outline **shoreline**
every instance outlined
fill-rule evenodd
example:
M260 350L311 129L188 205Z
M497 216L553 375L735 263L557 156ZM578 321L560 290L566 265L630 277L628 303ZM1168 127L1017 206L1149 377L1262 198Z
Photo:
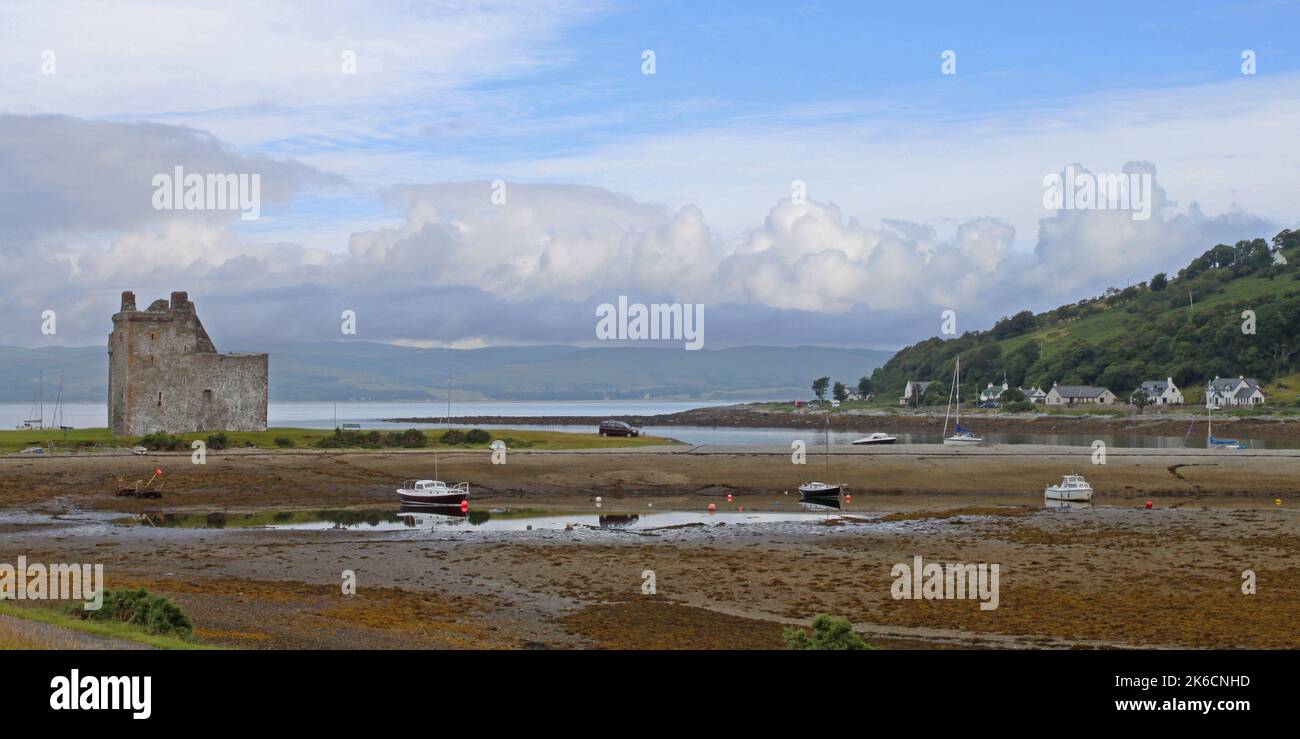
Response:
M667 414L617 416L636 427L666 427L679 426L733 428L829 429L867 433L875 431L941 433L945 420L943 411L906 409L899 410L853 409L828 413L820 411L776 411L741 405L700 408ZM1204 438L1207 429L1205 413L1186 412L1121 415L1060 415L1044 413L1009 414L976 410L963 413L963 420L985 432L1056 434L1100 434ZM1262 439L1300 441L1300 417L1215 416L1213 428L1223 430L1215 435ZM453 417L450 422L457 427L477 425L584 426L593 429L609 417L559 415L555 416L475 416ZM387 423L443 423L442 417L404 417L377 419Z

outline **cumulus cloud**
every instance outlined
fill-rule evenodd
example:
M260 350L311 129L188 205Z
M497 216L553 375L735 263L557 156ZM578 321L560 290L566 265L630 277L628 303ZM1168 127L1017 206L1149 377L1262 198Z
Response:
M387 195L402 217L397 225L354 232L341 253L298 243L265 242L238 230L236 215L216 217L150 209L148 176L171 160L216 169L262 168L271 197L291 202L309 188L336 183L333 177L293 162L240 156L199 131L153 124L93 123L64 118L0 118L0 180L13 196L29 190L41 195L25 205L0 199L4 220L0 251L10 272L24 276L0 287L0 310L12 318L0 326L0 344L83 344L101 341L121 290L133 289L144 302L175 289L188 289L223 348L247 348L264 341L339 338L340 311L358 311L358 338L429 345L464 345L593 341L595 306L626 294L633 301L706 303L710 344L803 343L892 346L935 334L942 309L959 310L962 329L977 328L1016 310L1048 308L1177 267L1216 242L1268 235L1275 227L1242 211L1209 217L1195 203L1182 208L1156 183L1153 216L1142 222L1121 211L1065 210L1044 214L1033 252L1015 250L1015 228L994 216L938 226L896 220L866 226L831 201L777 201L757 224L731 239L720 236L695 204L671 209L591 186L507 183L502 203L490 181L394 188ZM39 336L40 311L59 311L59 336ZM1130 163L1131 171L1156 174L1151 164ZM66 156L52 140L68 140Z

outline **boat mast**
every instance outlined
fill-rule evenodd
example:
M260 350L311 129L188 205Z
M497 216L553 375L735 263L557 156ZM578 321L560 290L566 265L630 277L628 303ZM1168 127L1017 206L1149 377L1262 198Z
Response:
M945 422L942 437L946 439L947 435L946 432L952 409L953 390L955 389L955 384L954 387L950 387L950 393L945 414ZM918 400L918 406L919 404L919 398Z
M1206 397L1207 417L1207 449L1212 448L1212 409L1213 409L1211 393L1211 386L1207 385Z
M954 382L956 397L955 419L958 429L960 429L960 358L958 355L956 362L955 369Z

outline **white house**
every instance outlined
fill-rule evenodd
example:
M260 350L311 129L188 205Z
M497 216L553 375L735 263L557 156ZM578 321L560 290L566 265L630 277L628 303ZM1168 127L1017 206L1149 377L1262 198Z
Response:
M1003 393L1010 387L1004 376L1004 381L1000 386L989 383L986 389L982 390L979 397L980 403L991 401L998 401Z
M899 405L905 406L909 405L914 397L919 401L925 390L934 381L908 381L905 386L904 394L899 400Z
M1111 391L1105 388L1086 386L1060 386L1054 383L1052 389L1047 392L1044 401L1046 405L1075 405L1086 404L1109 405L1115 404L1119 399Z
M1216 378L1209 383L1206 395L1207 405L1211 404L1217 406L1238 406L1263 405L1266 399L1259 381L1253 378Z
M1029 389L1019 388L1024 393L1026 401L1035 404L1045 404L1046 393L1036 386Z
M1180 405L1184 403L1183 395L1173 382L1170 376L1164 381L1155 380L1142 382L1138 390L1146 393L1152 405Z

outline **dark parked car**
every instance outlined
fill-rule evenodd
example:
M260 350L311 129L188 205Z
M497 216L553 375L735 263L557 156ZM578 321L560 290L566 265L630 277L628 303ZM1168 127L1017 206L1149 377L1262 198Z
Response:
M640 430L622 421L608 420L600 424L598 432L600 436L621 436L636 437L640 435Z

